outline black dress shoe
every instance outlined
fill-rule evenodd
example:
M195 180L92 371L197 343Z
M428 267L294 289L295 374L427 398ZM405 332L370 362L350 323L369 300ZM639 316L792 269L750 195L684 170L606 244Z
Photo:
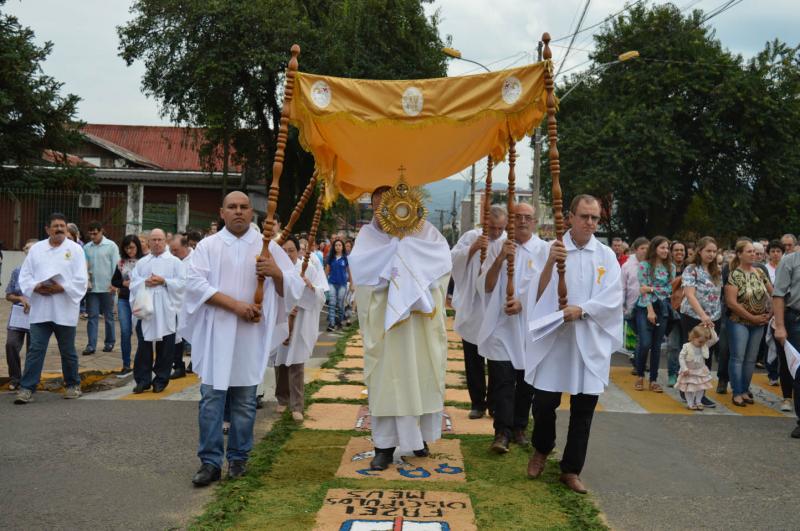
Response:
M186 372L185 368L181 367L182 368L177 368L173 370L170 376L170 379L176 379L186 377Z
M523 447L527 447L529 443L528 438L527 438L524 430L514 430L512 439L514 443L518 445Z
M167 386L166 384L154 383L153 386L153 393L160 393L164 391Z
M506 435L501 433L496 435L490 448L493 453L502 454L508 453L509 449L509 439Z
M242 476L247 473L246 461L237 460L229 462L228 470L227 475L227 479L234 479L238 478Z
M87 347L82 353L82 355L86 356L87 355L91 355L95 354L95 350L94 349L90 349Z
M414 450L413 452L416 457L427 457L430 455L430 451L428 446L426 442L424 442L424 446L423 449L419 450Z
M485 414L486 413L482 410L477 409L473 409L469 412L468 417L470 419L478 419L482 418Z
M218 481L221 477L221 470L213 465L206 463L204 463L193 477L192 482L195 486L202 487L207 486L214 481Z
M105 345L102 350L104 352L112 352L114 347L114 345Z
M379 471L387 469L389 465L393 462L393 456L395 448L391 448L383 449L375 448L375 456L372 460L370 464L370 469Z
M793 431L790 433L790 437L793 438L800 439L800 423L799 425L795 427Z
M147 390L151 388L151 384L147 384L139 383L134 387L133 392L135 394L140 394Z

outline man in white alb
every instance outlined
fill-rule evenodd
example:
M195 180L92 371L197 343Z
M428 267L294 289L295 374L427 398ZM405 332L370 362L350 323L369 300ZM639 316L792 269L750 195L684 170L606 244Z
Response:
M205 486L220 478L223 458L228 457L228 478L237 478L246 472L246 462L253 444L257 386L262 380L270 352L288 336L288 321L285 306L294 307L301 296L304 285L285 252L274 241L269 243L269 257L261 257L262 234L251 226L253 211L248 196L240 192L232 192L224 198L220 214L225 223L224 228L199 242L188 264L186 292L180 319L181 327L179 332L192 344L192 368L201 380L201 398L199 406L199 443L198 456L203 464L191 481L197 486ZM230 402L230 424L226 457L223 424L226 396ZM253 303L259 274L263 279L263 300L260 306Z
M428 455L427 444L440 438L444 400L447 342L445 323L445 299L451 264L450 249L444 237L426 220L419 231L401 238L385 233L374 218L372 223L361 228L349 258L361 331L364 343L364 380L367 386L373 440L376 454L370 465L373 470L384 470L392 463L395 450L420 456ZM372 193L373 211L378 212L382 196L390 188L381 186Z
M60 351L65 389L64 399L73 399L81 396L77 353L75 349L75 337L79 314L79 304L87 290L88 274L84 252L80 245L67 238L67 222L64 214L54 213L49 218L47 229L49 237L32 246L21 267L19 277L19 285L23 294L30 302L29 322L30 326L30 350L26 357L20 387L15 398L15 404L29 403L39 383L51 334L55 334Z
M623 321L622 307L623 295L620 268L614 252L594 237L600 218L600 203L594 196L580 195L574 198L570 206L569 219L571 228L563 237L563 243L554 242L544 265L537 290L529 292L528 305L532 309L525 355L525 380L534 386L533 411L534 418L533 441L534 451L528 463L528 477L534 479L542 474L547 456L555 447L556 427L556 411L561 401L562 393L570 394L570 417L567 439L560 465L562 473L559 480L576 493L587 492L579 477L585 462L592 419L599 396L608 384L611 355L621 346ZM554 267L557 259L565 259L568 305L559 312L558 277Z
M133 392L139 394L152 387L154 393L162 392L169 383L171 367L173 363L178 313L182 304L186 274L185 265L180 259L170 254L167 250L166 236L163 230L155 228L150 231L148 244L151 253L138 260L131 274L130 288L131 298L134 302L134 320L138 343L133 365L133 372L136 383ZM153 314L149 316L140 316L136 314L136 300L145 289L152 299ZM153 343L155 343L155 360L153 356Z
M466 380L471 402L470 419L483 418L488 407L490 413L495 412L491 392L487 393L485 359L478 353L477 337L483 318L483 307L480 294L476 285L481 266L480 259L480 249L488 243L505 237L504 229L507 223L507 210L501 205L493 205L490 209L489 217L485 221L487 229L487 237L482 236L482 229L470 230L463 234L451 251L451 255L453 266L452 275L454 282L452 305L455 310L455 319L454 330L462 339ZM491 379L488 386L491 390Z
M503 454L509 451L509 442L512 441L521 446L528 446L526 433L531 407L532 387L524 381L524 360L526 323L529 308L523 304L530 289L534 289L548 252L548 246L535 234L537 223L533 206L526 203L516 203L514 207L514 241L506 240L494 242L488 250L486 263L477 284L483 287L482 296L484 315L478 334L478 348L481 355L487 358L495 407L494 414L495 439L489 449L493 452ZM514 257L514 294L511 302L507 300L508 273L507 259Z

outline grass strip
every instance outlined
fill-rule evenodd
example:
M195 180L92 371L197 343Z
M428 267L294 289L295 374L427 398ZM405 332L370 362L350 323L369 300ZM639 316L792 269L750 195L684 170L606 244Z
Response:
M398 489L412 489L460 492L470 495L478 528L482 530L535 530L606 529L590 499L573 493L556 481L560 472L555 461L549 462L542 479L532 481L524 477L529 450L514 447L508 455L500 456L488 452L491 437L459 435L467 473L467 483L391 481L376 479L355 479L334 477L349 438L365 434L349 431L317 431L301 429L293 432L277 461L264 478L264 488L257 491L236 526L243 529L279 529L283 531L311 530L328 489L336 488L393 490Z

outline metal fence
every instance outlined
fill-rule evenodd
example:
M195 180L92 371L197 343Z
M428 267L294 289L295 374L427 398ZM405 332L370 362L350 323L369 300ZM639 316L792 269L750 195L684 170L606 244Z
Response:
M102 223L106 236L115 241L120 241L125 234L127 206L127 199L125 193L109 192L90 192L86 193L64 190L44 190L4 189L0 188L0 241L5 249L20 250L28 239L42 239L46 237L45 229L50 215L54 212L62 212L70 222L75 223L81 229L82 239L86 242L85 230L90 222L96 220Z

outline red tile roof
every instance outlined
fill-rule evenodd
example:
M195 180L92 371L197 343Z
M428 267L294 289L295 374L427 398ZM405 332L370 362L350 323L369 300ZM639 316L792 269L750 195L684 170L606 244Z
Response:
M82 159L81 157L67 153L66 154L49 149L45 149L42 153L42 160L53 163L60 163L65 162L71 166L96 167L96 166Z
M116 145L127 150L162 169L182 171L206 171L199 158L198 151L203 139L203 129L165 126L142 126L99 124L87 124L82 130L88 134ZM216 163L215 171L222 171L222 164L221 160ZM241 171L239 167L231 164L230 171L235 172Z

